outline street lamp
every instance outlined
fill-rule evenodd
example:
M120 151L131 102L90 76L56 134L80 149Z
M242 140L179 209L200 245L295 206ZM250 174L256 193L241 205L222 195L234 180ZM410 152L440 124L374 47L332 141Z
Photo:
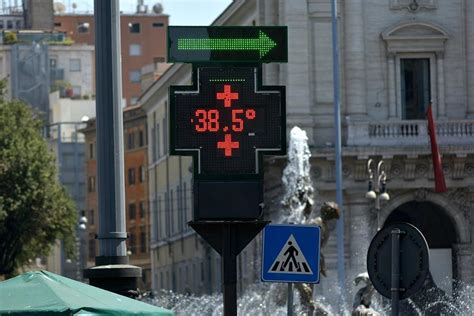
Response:
M374 160L368 158L367 164L367 168L369 177L368 186L368 191L365 196L369 199L375 200L375 207L377 214L377 231L380 230L380 200L385 201L390 200L390 196L386 191L386 179L387 177L384 169L384 161L382 160L379 161L376 168Z
M76 248L78 259L77 257L76 266L76 278L78 281L82 281L82 271L85 266L84 265L84 261L82 260L86 260L84 240L85 240L84 235L85 231L86 233L88 219L85 215L85 211L81 211L81 215L79 219L78 228L76 239Z

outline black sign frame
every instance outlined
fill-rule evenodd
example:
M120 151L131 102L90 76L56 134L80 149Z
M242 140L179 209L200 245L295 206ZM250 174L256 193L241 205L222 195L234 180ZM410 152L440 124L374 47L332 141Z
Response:
M196 63L204 63L208 65L216 63L248 63L284 63L288 62L288 26L168 26L167 37L167 58L168 62ZM210 39L204 35L211 33L236 34L243 33L242 37L251 39L258 35L256 31L264 32L279 47L277 52L273 52L269 51L266 56L260 57L251 57L252 53L249 53L244 50L238 50L238 53L230 53L236 50L221 51L216 53L209 52L209 56L203 56L204 53L178 53L178 45L179 35L186 32L195 33L196 39L201 40ZM221 40L230 40L230 38L221 38Z
M226 64L193 64L192 75L192 85L188 86L169 86L169 108L168 110L170 123L168 128L170 147L170 154L173 155L193 156L193 176L195 180L237 181L254 180L263 180L263 168L259 168L258 173L236 174L200 174L198 168L198 153L194 150L190 151L176 150L175 137L175 131L176 121L175 123L176 111L173 95L175 91L183 91L196 90L199 83L197 78L198 68L215 67L230 67L234 68L246 67L255 68L257 71L257 81L256 83L258 91L265 89L279 91L281 95L280 128L280 143L281 147L279 150L260 152L258 154L256 163L260 166L263 166L263 160L265 155L286 155L287 151L286 126L286 86L264 86L262 83L262 68L261 64L236 64L232 65Z

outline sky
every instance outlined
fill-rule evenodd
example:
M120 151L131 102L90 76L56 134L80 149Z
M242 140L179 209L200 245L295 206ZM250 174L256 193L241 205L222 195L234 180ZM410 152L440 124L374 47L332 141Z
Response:
M170 15L170 25L208 25L213 22L216 17L233 1L231 0L144 0L145 4L151 9L155 3L161 3L164 8L164 13ZM93 11L93 0L54 0L54 2L61 2L66 5L67 8L72 8L72 4L76 3L77 7L76 12ZM129 13L135 12L137 1L135 0L120 0L120 7L121 11Z

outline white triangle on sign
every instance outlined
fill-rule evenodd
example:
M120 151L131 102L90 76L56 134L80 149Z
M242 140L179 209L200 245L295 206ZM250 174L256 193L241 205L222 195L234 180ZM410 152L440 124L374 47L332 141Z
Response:
M285 243L267 273L274 273L297 274L313 274L313 273L305 257L300 248L293 235L291 235Z

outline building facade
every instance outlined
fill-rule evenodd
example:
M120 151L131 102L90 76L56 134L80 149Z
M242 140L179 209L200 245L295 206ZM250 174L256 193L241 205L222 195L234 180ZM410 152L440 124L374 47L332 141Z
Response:
M139 285L141 290L149 290L151 286L150 241L150 220L148 196L147 152L148 141L147 137L146 116L141 107L133 106L125 108L123 113L124 131L124 160L125 182L126 230L128 234L127 249L131 264L142 268L142 281ZM88 266L94 265L95 257L98 253L98 242L95 237L98 233L99 214L97 193L96 128L96 119L91 119L83 131L85 135L86 158L85 163L87 183L86 213L89 220L87 233L88 253Z
M474 1L402 0L378 1L340 0L338 13L340 46L343 161L343 186L345 226L345 262L348 288L356 275L366 270L366 255L369 244L377 229L377 212L381 226L401 219L412 223L422 231L427 239L432 259L430 268L437 286L452 293L456 279L470 284L474 283L473 255L474 245L472 241L474 208L473 174L474 146ZM334 128L334 108L332 67L331 0L297 0L293 1L250 0L234 1L213 25L288 25L289 59L287 64L264 65L264 84L285 85L287 90L287 131L297 124L308 133L311 152L312 179L317 191L317 201L335 200ZM170 203L183 182L190 183L190 170L183 172L182 165L189 166L189 159L167 156L167 114L169 85L185 85L190 83L190 65L175 64L145 92L140 100L148 116L149 149L150 199L152 207L152 258L153 288L182 289L172 283L174 279L186 277L186 273L178 270L171 278L173 266L170 255L180 251L180 239L191 244L194 233L184 226L179 233L172 233L170 223L179 223L179 209ZM275 158L267 161L265 168L265 216L273 220L279 211L282 194L281 175L286 163L286 158ZM431 157L425 112L430 100L433 104L448 193L435 193ZM365 198L368 177L366 161L370 158L379 161L383 159L387 178L387 187L391 199L376 212L373 202ZM334 229L324 250L329 275L316 288L319 293L329 293L337 280L336 233ZM205 250L196 250L182 255L189 266L196 260L206 260ZM258 238L246 249L258 249ZM163 156L156 155L156 143ZM260 255L257 250L257 255L248 261L257 260ZM254 270L250 275L258 276Z
M168 129L168 89L170 85L189 85L191 81L191 65L174 64L154 83L144 92L139 101L147 113L148 129L150 144L148 152L149 194L152 223L151 247L152 265L152 289L157 290L164 289L182 293L191 293L199 295L221 292L221 257L186 224L193 219L192 161L190 157L169 156ZM255 242L246 247L238 258L237 266L238 274L238 291L242 291L250 284L258 279L258 272L259 243ZM240 1L238 5L232 4L226 12L218 18L215 25L255 25L255 16L251 13L256 11L256 3L249 1Z
M474 82L472 62L474 55L473 19L474 5L471 1L371 1L350 0L339 3L339 24L341 79L341 98L343 122L343 185L345 224L345 247L348 282L359 273L366 271L366 255L369 243L377 230L377 211L381 226L400 220L407 221L418 227L426 237L432 258L430 269L436 284L448 292L452 292L454 283L451 278L469 283L474 281L472 265L473 253L472 233L473 199L472 182L474 103L472 89ZM312 177L319 193L318 200L335 199L335 187L331 21L330 2L300 0L291 3L262 2L259 24L266 25L276 24L287 25L289 30L289 63L268 69L266 80L287 85L288 127L298 125L308 132L312 155ZM433 169L425 113L430 100L433 104L448 193L434 193ZM375 210L373 202L364 198L367 187L367 159L384 160L390 201L382 205L380 211ZM326 261L331 271L318 288L327 292L336 277L336 238L334 230L326 250ZM285 161L267 166L269 174L280 174ZM276 188L266 193L269 203L282 192Z
M141 73L142 67L151 63L166 62L166 47L165 43L166 30L168 23L168 15L160 13L142 11L135 14L121 14L121 29L122 72L122 92L128 106L135 104L141 93ZM75 14L63 13L54 16L54 31L65 32L76 43L82 43L90 45L95 45L95 37L94 16L90 14Z

